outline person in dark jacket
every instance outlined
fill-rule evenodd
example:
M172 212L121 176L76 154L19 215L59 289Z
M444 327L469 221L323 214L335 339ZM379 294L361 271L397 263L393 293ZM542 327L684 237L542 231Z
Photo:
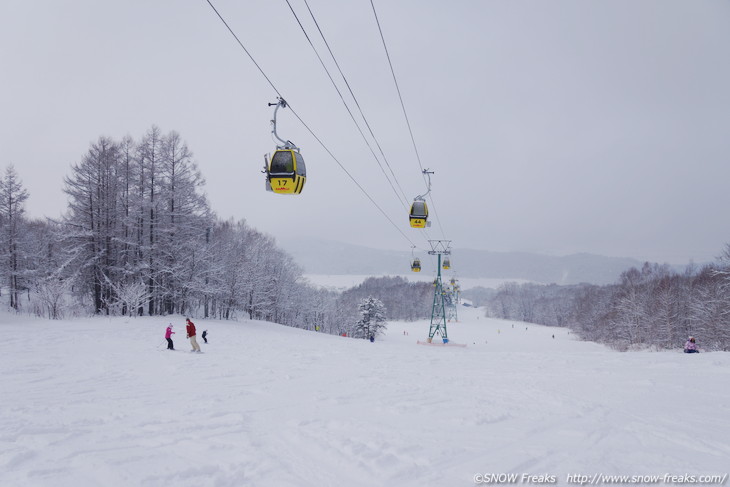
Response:
M204 330L201 336L202 336L203 339L205 343L208 343L207 338L207 334L208 334L207 330Z

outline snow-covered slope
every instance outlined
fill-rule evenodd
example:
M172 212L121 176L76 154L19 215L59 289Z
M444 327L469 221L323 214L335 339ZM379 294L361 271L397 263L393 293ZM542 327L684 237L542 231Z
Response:
M181 317L174 318L176 352L164 351L163 332L170 318L97 318L54 322L2 315L0 324L0 486L470 486L476 474L525 473L555 475L557 484L566 485L568 474L675 475L726 474L730 455L730 353L618 353L592 343L578 342L565 330L487 319L478 310L460 307L460 323L449 324L449 338L467 348L426 347L415 344L427 334L428 322L390 323L388 334L374 343L294 329L261 322L196 321L199 330L208 329L210 344L202 344L204 354L190 354Z

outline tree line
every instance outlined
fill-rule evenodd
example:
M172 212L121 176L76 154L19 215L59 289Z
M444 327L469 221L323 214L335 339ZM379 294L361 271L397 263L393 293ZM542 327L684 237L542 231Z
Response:
M426 282L411 282L399 276L387 276L383 277L370 277L357 286L343 292L338 301L341 307L347 309L356 309L360 301L369 297L377 298L386 307L390 319L412 321L430 316L434 291L433 285Z
M313 287L305 281L301 267L268 236L247 225L246 221L220 220L211 209L204 192L204 180L186 143L176 131L164 133L154 125L138 141L128 136L118 140L103 136L94 141L63 182L69 205L61 219L31 220L25 217L24 202L30 197L13 166L8 166L0 182L0 277L11 308L57 319L70 313L137 316L179 314L225 319L244 317L332 333L353 332L359 317L356 296L362 301L371 289L380 298L385 294L370 283L353 292L341 294ZM391 295L408 297L402 304L385 297L393 318L414 319L425 315L414 287L403 281L391 282L381 281Z
M674 349L682 346L689 336L696 337L702 349L730 351L730 244L716 263L698 268L690 266L682 273L671 270L668 266L646 263L640 269L632 268L624 272L616 284L604 286L585 284L569 286L505 283L488 302L488 314L498 318L519 320L551 326L571 327L582 339L603 343L621 350L644 347L653 347L659 349Z

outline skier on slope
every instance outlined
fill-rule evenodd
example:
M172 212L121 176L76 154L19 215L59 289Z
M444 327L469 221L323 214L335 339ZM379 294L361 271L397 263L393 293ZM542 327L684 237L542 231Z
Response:
M205 343L208 343L207 338L207 334L208 334L207 330L204 330L201 336L202 336L203 339Z
M684 349L684 353L699 353L699 349L698 351L696 344L696 341L694 337L689 337L685 345Z
M188 318L186 318L186 328L187 336L190 340L192 347L193 347L191 351L196 352L201 352L201 351L196 339L196 331L194 323Z
M170 324L169 325L166 329L165 335L165 339L166 339L168 344L167 349L170 350L174 350L173 342L171 338L171 335L176 333L172 330L173 326L174 325Z

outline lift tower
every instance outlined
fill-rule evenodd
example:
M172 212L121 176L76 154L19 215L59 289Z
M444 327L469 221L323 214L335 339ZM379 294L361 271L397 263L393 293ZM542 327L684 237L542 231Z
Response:
M438 255L437 276L434 285L435 287L430 328L429 332L428 343L432 342L433 338L436 334L440 334L444 344L449 341L447 332L444 293L441 277L441 270L442 266L441 259L441 255L450 255L450 240L428 240L432 250L427 253L430 255Z

